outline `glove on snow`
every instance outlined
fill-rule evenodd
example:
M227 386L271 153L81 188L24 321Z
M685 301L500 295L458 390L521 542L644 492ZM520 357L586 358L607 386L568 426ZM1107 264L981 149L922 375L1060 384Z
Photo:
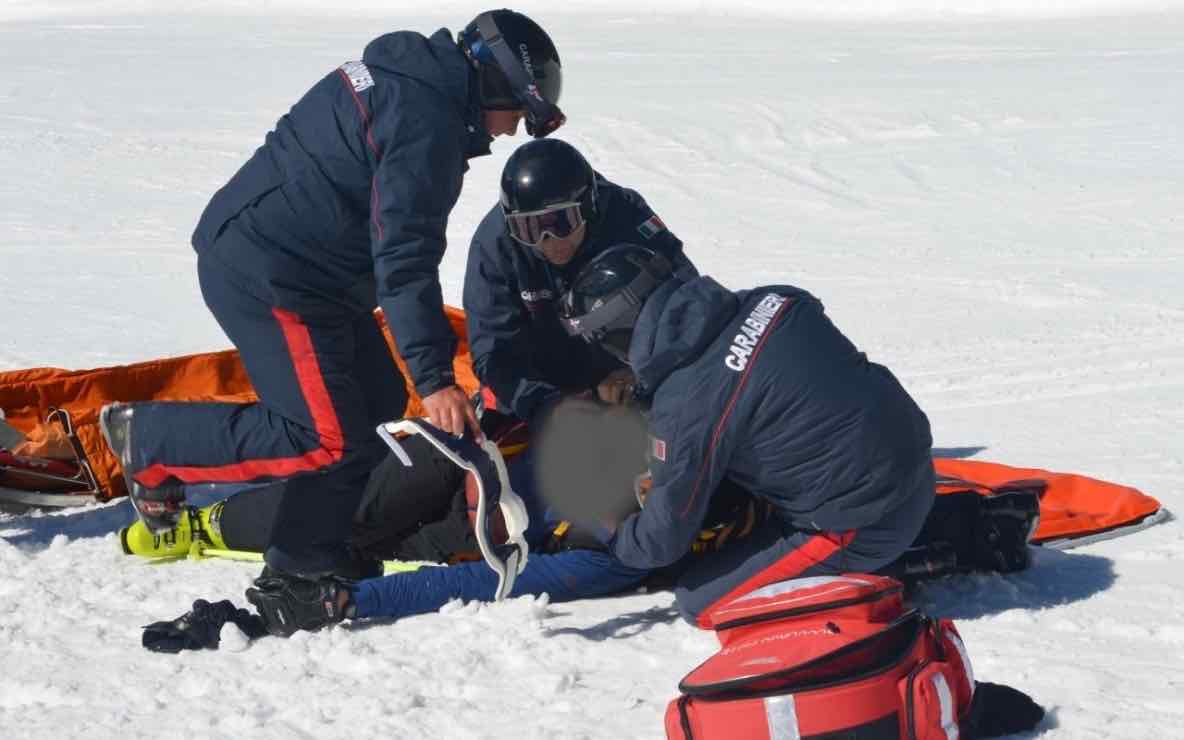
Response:
M226 622L233 622L252 640L267 633L263 620L244 609L237 608L227 599L213 604L200 599L194 602L192 610L171 621L161 621L145 626L142 641L142 646L153 652L176 653L182 650L218 649L221 629Z
M246 590L246 597L258 610L269 634L288 637L300 630L314 631L343 620L352 610L349 597L345 608L339 607L342 591L349 593L344 583L334 578L308 580L277 573L271 573L255 579L255 587Z

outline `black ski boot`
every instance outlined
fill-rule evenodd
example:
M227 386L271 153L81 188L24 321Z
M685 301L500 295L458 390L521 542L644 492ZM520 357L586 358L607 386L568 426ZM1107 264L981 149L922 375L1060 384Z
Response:
M881 573L909 582L952 574L978 571L1008 573L1026 569L1031 561L1029 542L1039 522L1039 488L1032 486L1004 487L988 495L970 491L938 495L921 531L910 548Z
M286 638L300 630L316 631L326 626L337 623L352 615L352 597L346 584L339 579L330 577L311 580L272 571L264 572L246 592L246 599L255 606L263 620L269 633Z
M147 488L134 479L135 470L133 465L132 454L133 447L131 438L134 404L115 403L104 406L100 412L99 425L105 440L120 463L131 502L141 520L152 533L159 534L169 531L177 526L183 513L186 496L184 487L176 483L168 483L156 488Z
M1029 542L1039 523L1039 493L1034 490L1013 490L1001 489L996 493L982 498L975 534L975 569L1005 573L1025 570L1031 563Z

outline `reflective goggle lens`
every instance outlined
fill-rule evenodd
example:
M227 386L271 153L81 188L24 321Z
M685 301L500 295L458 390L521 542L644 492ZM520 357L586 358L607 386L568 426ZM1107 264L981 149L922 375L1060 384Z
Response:
M526 213L505 213L508 231L514 239L530 247L538 247L546 236L562 239L569 236L585 222L578 202L556 205L544 210Z

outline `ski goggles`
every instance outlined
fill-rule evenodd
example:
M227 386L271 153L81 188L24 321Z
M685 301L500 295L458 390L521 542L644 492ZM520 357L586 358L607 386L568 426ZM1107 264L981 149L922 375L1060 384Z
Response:
M545 237L560 239L567 238L586 222L579 202L568 202L553 205L542 209L526 212L504 212L507 229L512 238L529 247L538 249Z
M582 315L577 314L573 305L574 300L571 290L561 299L560 317L562 326L569 336L582 338L587 343L597 345L622 362L629 366L628 354L634 325L642 307L642 303L631 290L627 289L601 302L595 310ZM649 275L643 274L641 278L649 278Z

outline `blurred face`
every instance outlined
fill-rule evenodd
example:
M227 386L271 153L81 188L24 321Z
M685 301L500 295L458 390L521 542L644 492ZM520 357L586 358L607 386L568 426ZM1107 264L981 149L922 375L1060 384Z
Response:
M586 232L587 224L583 223L569 235L563 238L557 238L549 236L545 237L535 249L550 263L559 266L566 265L574 258L583 242Z
M525 117L525 110L484 110L483 114L485 127L489 134L495 137L503 135L516 135L519 122Z

